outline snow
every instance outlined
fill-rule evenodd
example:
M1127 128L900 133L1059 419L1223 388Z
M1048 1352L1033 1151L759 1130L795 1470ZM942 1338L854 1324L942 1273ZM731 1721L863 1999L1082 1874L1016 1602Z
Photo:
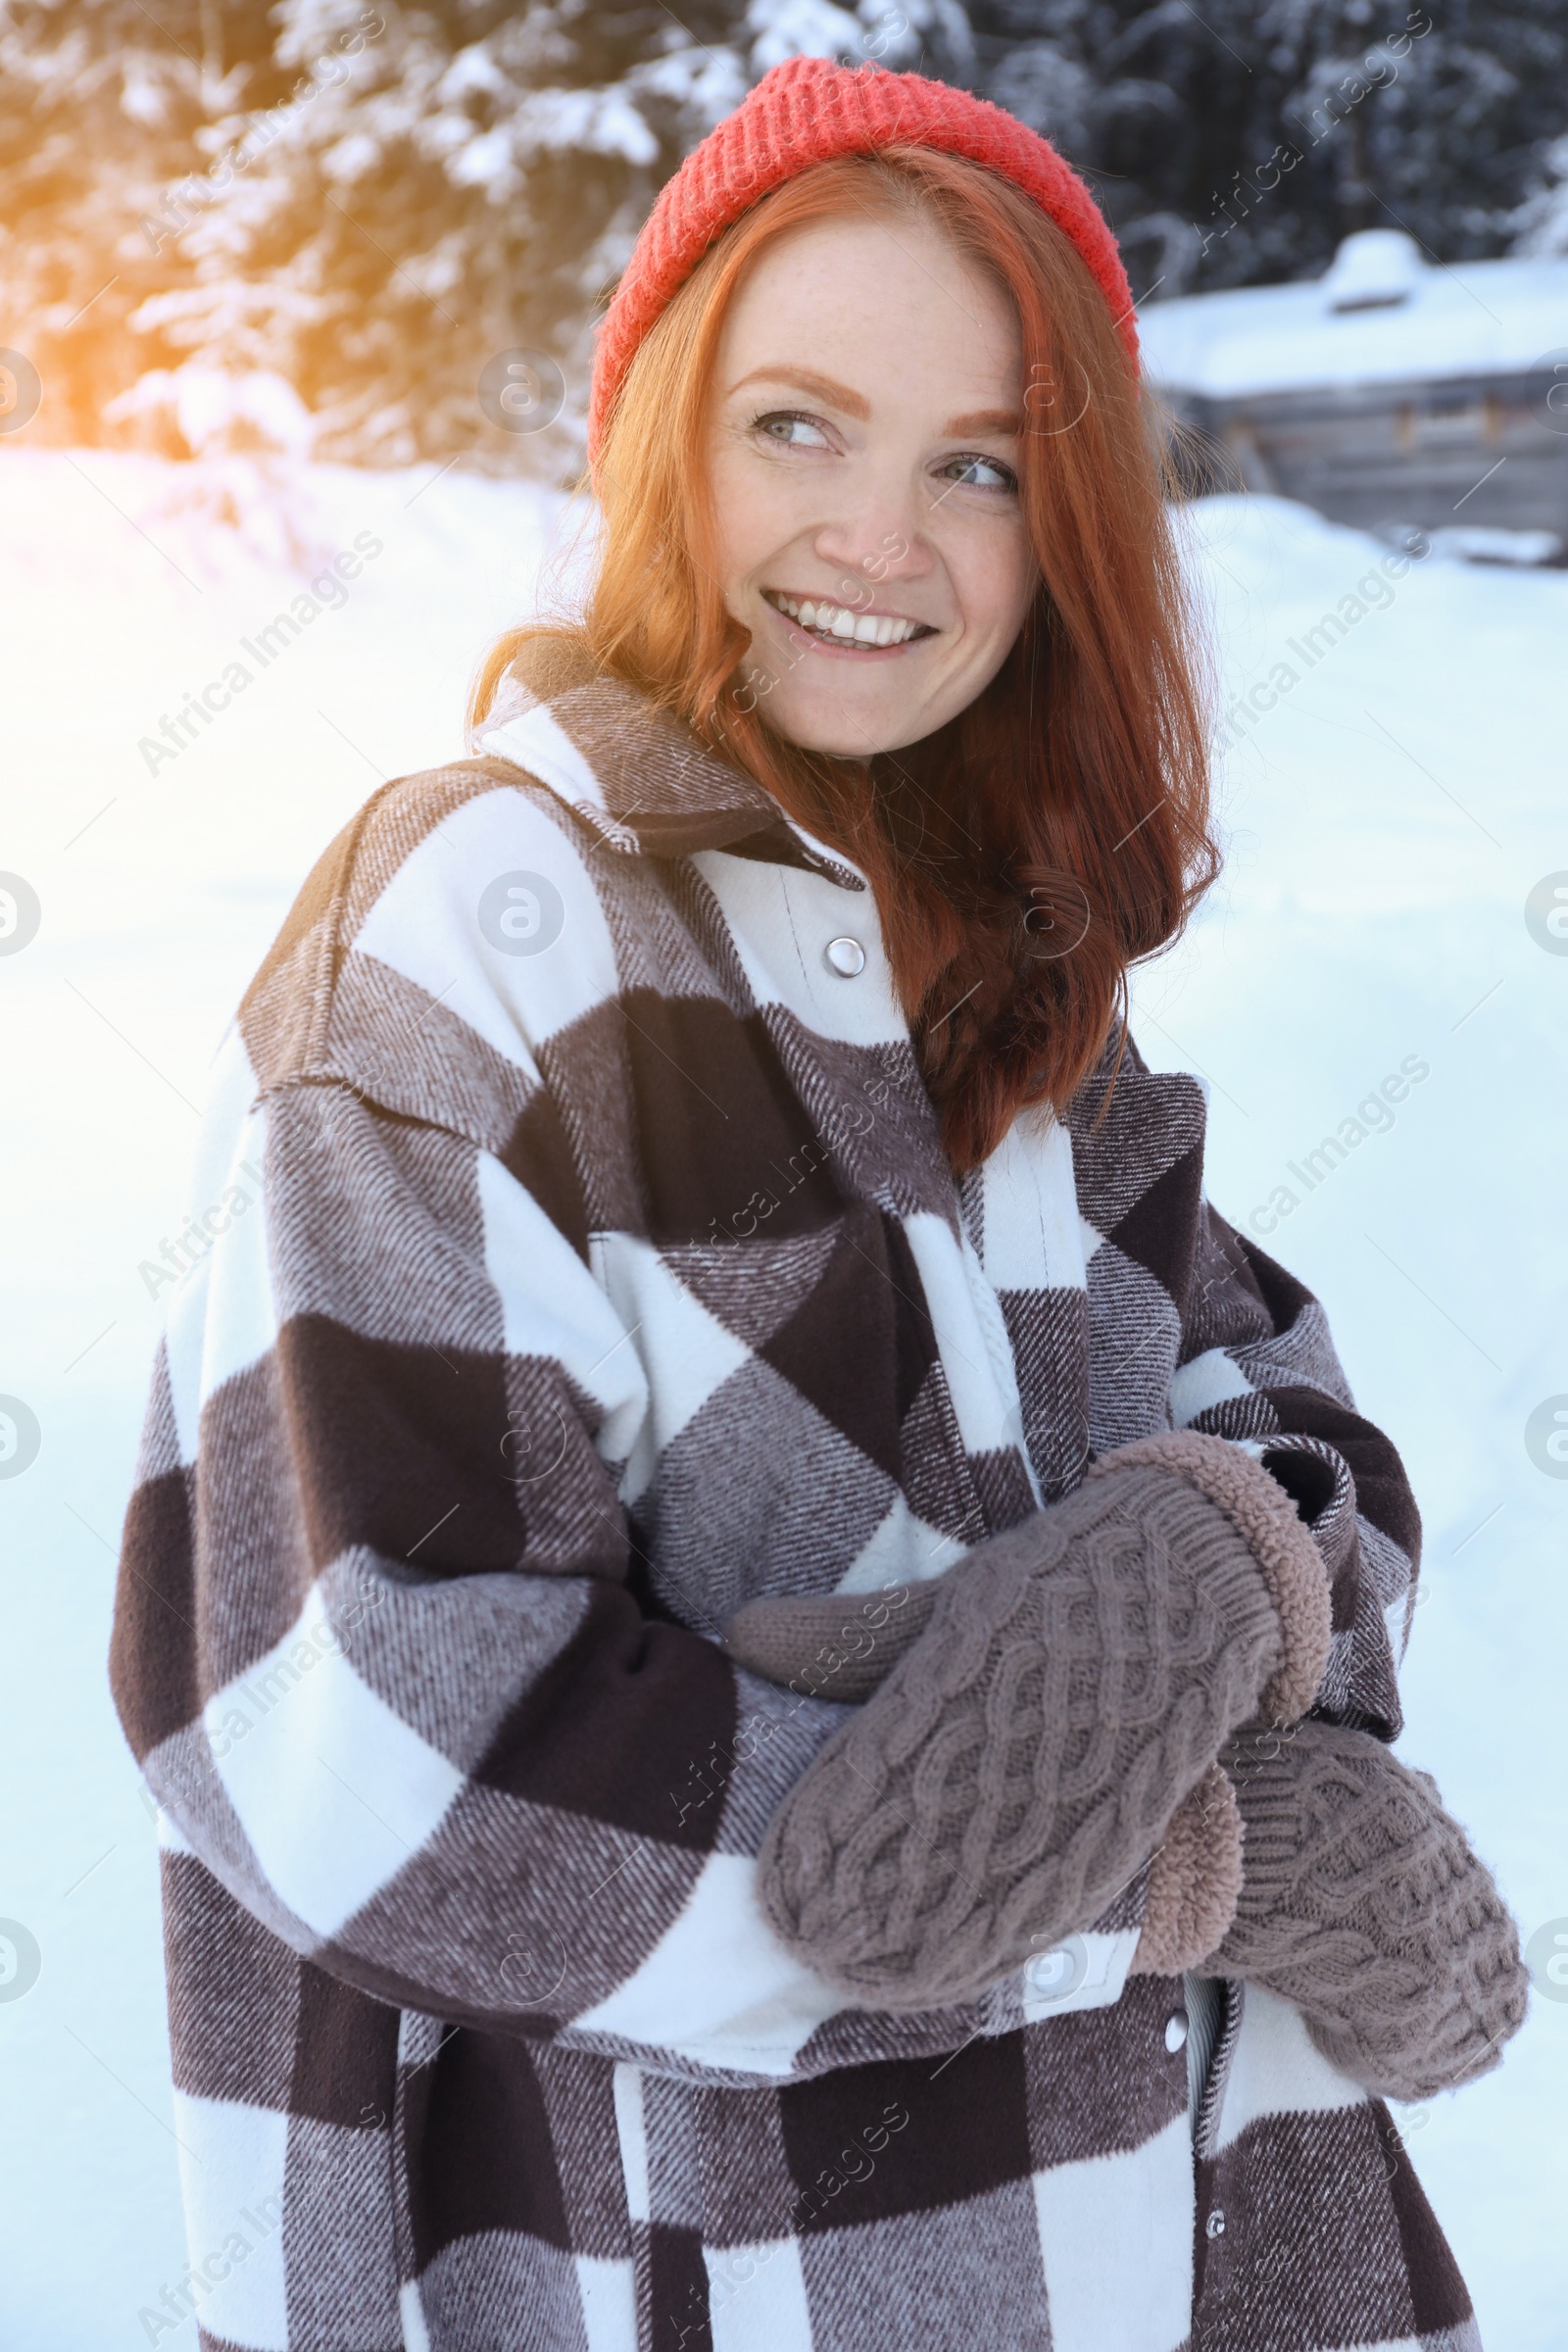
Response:
M858 55L863 29L857 17L832 4L832 0L752 0L746 18L747 29L755 35L749 57L752 71L757 76L797 55L833 58Z
M1442 526L1425 535L1434 554L1457 556L1478 563L1532 564L1554 563L1563 551L1563 541L1556 532L1544 528L1515 529L1497 526Z
M107 423L131 422L175 429L189 455L201 457L231 450L264 449L301 458L309 454L314 432L313 418L292 384L274 371L259 368L239 373L190 361L173 370L157 368L144 373L131 387L104 405L103 416Z
M1568 133L1549 144L1544 159L1547 176L1519 208L1513 219L1516 234L1512 250L1521 255L1561 254L1568 250Z
M1335 313L1405 302L1416 291L1424 264L1419 246L1404 230L1380 228L1355 232L1344 238L1327 272L1320 282L1329 307Z
M0 2210L0 2339L45 2352L131 2352L149 2339L137 2315L183 2267L161 1967L153 1825L107 1695L105 1666L116 1552L159 1317L138 1268L174 1229L212 1050L313 859L380 779L457 753L466 686L492 634L528 610L542 560L563 577L575 520L551 493L426 466L403 475L302 466L258 479L257 498L288 493L289 531L226 526L233 475L134 454L10 450L4 456L0 555L13 581L0 715L8 807L0 865L31 882L43 908L37 938L0 963L10 1073L4 1189L9 1312L0 1386L37 1413L43 1445L26 1473L0 1481L0 1588L8 1786L0 1909L38 1938L42 1973L23 1998L0 1997L0 2130L13 2158ZM1228 869L1180 948L1137 976L1134 1028L1149 1058L1208 1079L1211 1195L1325 1298L1358 1403L1401 1447L1425 1514L1428 1585L1404 1673L1407 1758L1435 1772L1530 1933L1568 1914L1562 1795L1568 1772L1559 1662L1568 1646L1563 1558L1568 1484L1534 1467L1523 1439L1531 1412L1568 1387L1560 1108L1568 958L1537 945L1524 911L1534 886L1565 867L1559 674L1568 575L1429 559L1411 564L1309 668L1288 651L1391 553L1284 502L1234 499L1191 511L1192 563L1222 649L1225 706L1284 661L1298 682L1236 729L1221 791ZM1542 1998L1494 2077L1402 2118L1410 2149L1476 2296L1487 2352L1561 2352L1560 2217L1568 2192L1568 2002ZM315 615L187 747L150 771L140 748L308 586L271 552L293 542L319 588ZM1288 1174L1404 1060L1428 1065L1394 1116L1309 1191ZM380 543L335 599L322 567L357 542ZM193 2325L160 2341L195 2352Z
M1370 248L1366 240L1394 237L1396 232L1369 231L1346 240L1330 271L1318 280L1227 290L1152 304L1139 314L1139 332L1148 370L1165 387L1211 398L1231 398L1309 387L1347 386L1536 370L1568 352L1568 257L1515 258L1430 266L1413 247L1396 259L1393 244ZM1352 298L1359 278L1367 294L1407 289L1400 298L1365 307L1336 308L1336 302Z

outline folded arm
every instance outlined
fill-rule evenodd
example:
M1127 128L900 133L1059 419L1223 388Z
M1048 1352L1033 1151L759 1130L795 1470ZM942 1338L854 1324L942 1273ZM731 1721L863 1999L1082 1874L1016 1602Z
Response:
M776 1804L843 1715L839 1705L782 1691L736 1666L703 1631L645 1617L627 1584L633 1549L618 1486L651 1406L631 1312L597 1278L564 1173L570 1159L541 1094L505 1163L465 1136L387 1112L345 1084L291 1081L251 1107L237 1041L226 1136L209 1131L207 1154L262 1169L262 1200L233 1221L171 1300L122 1549L112 1656L113 1691L130 1743L172 1827L176 1867L205 1867L263 1924L320 1968L388 2004L700 2069L779 2075L819 2020L844 2004L768 1936L754 1895L756 1845ZM638 1279L666 1280L650 1250Z
M1199 1204L1196 1251L1169 1408L1173 1425L1230 1439L1255 1456L1292 1496L1314 1538L1331 1587L1333 1637L1315 1707L1393 1741L1403 1725L1396 1675L1408 1631L1421 1544L1420 1517L1400 1458L1388 1437L1357 1412L1319 1299L1203 1200Z
M1091 1926L1152 1855L1175 1810L1210 1770L1226 1735L1253 1717L1289 1723L1310 1702L1327 1649L1329 1603L1316 1553L1290 1501L1261 1470L1216 1439L1169 1433L1120 1448L1093 1466L1079 1490L979 1546L911 1598L882 1648L857 1641L856 1602L755 1601L728 1630L730 1648L754 1664L810 1669L811 1647L790 1659L788 1641L808 1628L843 1628L816 1655L875 1690L786 1796L762 1849L761 1900L783 1942L856 1997L899 2008L968 1998L1040 1950Z

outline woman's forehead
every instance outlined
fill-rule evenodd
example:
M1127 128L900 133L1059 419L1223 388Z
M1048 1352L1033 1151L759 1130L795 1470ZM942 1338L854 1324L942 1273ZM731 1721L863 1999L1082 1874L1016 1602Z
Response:
M725 392L762 371L810 372L852 388L875 407L901 377L914 376L935 400L946 399L955 412L984 411L1013 397L1020 364L1020 337L1011 300L991 273L972 261L926 216L902 208L898 213L825 219L788 231L760 251L731 302L720 345L718 373Z

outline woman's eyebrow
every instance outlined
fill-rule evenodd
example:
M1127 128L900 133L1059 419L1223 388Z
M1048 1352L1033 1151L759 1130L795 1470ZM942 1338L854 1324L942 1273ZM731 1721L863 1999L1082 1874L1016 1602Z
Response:
M813 371L793 367L767 365L754 370L731 387L732 393L760 380L791 385L824 401L858 421L868 420L871 407L861 395L850 388Z
M977 433L998 433L1017 436L1021 429L1021 419L1015 410L996 409L967 413L950 419L945 429L946 437Z
M730 388L732 394L760 381L790 385L836 408L860 422L869 419L870 404L857 391L815 371L789 365L765 365L750 372ZM1017 437L1021 430L1021 418L1015 410L997 408L965 413L950 419L944 429L944 438L979 433L995 433Z

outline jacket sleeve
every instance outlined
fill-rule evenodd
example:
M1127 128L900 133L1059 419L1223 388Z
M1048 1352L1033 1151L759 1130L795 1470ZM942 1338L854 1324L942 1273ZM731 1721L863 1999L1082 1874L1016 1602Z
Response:
M260 1092L237 1029L226 1046L200 1145L208 1245L169 1298L122 1552L110 1668L124 1733L166 1816L166 1844L198 1860L253 1916L314 1965L387 2004L726 2079L785 2076L817 2024L846 2004L770 1936L754 1897L755 1852L776 1804L847 1710L781 1690L734 1666L704 1628L643 1613L624 1491L681 1402L677 1366L651 1380L648 1330L672 1326L658 1254L628 1239L606 1265L564 1208L569 1154L542 1092L514 1167L463 1135L383 1108L351 1084L308 1078Z
M1316 1542L1331 1583L1333 1639L1315 1709L1393 1741L1402 1726L1396 1672L1408 1637L1421 1542L1420 1517L1398 1454L1387 1436L1357 1413L1319 1300L1282 1266L1229 1223L1204 1197L1200 1202L1193 1276L1169 1401L1173 1423L1246 1444L1292 1494Z

